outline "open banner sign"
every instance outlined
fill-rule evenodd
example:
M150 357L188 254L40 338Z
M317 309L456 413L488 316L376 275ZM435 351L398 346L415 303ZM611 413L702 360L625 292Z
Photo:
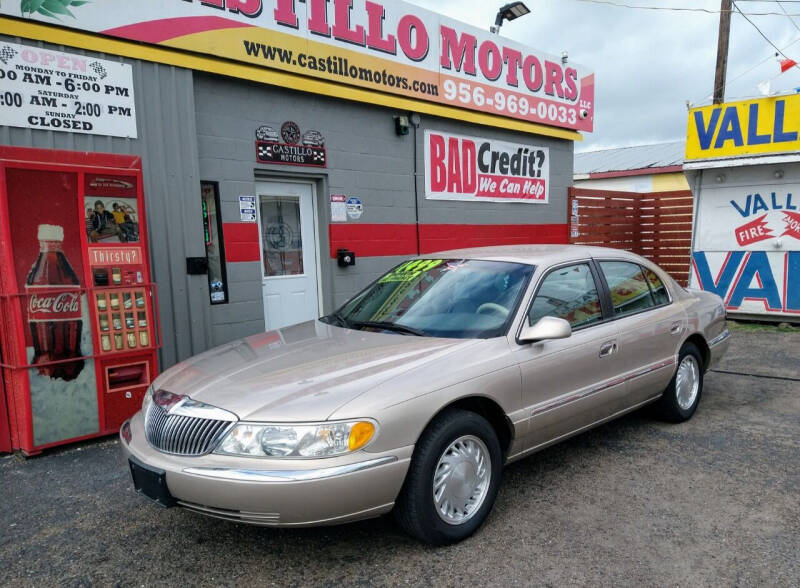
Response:
M545 203L549 202L549 149L529 144L519 144L451 134L435 131L425 131L425 162L426 198L445 200L508 202Z

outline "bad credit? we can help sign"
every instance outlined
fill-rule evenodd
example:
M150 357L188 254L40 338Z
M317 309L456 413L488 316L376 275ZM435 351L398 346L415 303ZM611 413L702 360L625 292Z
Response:
M425 134L425 166L426 198L444 200L536 203L545 204L549 202L549 148L527 144L520 144L452 134L428 130Z

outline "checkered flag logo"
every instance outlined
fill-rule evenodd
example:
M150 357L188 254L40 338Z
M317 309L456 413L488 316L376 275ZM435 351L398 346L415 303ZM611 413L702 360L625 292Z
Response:
M101 80L106 78L108 74L106 70L101 63L95 61L89 64L90 68L99 76Z
M271 145L258 145L258 155L260 159L266 159L271 158L273 154Z
M0 61L5 65L9 64L7 62L14 58L17 54L17 51L13 48L5 44L0 51Z
M322 151L318 151L314 150L312 158L312 161L321 165L325 165L325 153Z

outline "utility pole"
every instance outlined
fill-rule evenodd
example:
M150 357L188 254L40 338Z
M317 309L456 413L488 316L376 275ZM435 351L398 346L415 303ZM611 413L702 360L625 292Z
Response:
M732 0L721 0L719 31L718 34L718 43L716 67L713 96L713 103L718 104L724 101L729 43L732 5Z

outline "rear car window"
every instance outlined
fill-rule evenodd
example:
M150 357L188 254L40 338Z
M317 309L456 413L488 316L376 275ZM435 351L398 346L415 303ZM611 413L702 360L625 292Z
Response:
M644 272L651 289L656 305L668 304L670 300L669 295L665 286L657 274L648 268L644 268Z
M529 325L533 325L545 316L551 316L567 320L573 328L585 326L603 320L601 305L594 278L588 264L578 264L556 269L546 276L537 292L528 314Z
M654 307L656 304L647 281L640 266L634 263L626 262L620 262L600 261L600 266L609 288L615 316L624 316Z

